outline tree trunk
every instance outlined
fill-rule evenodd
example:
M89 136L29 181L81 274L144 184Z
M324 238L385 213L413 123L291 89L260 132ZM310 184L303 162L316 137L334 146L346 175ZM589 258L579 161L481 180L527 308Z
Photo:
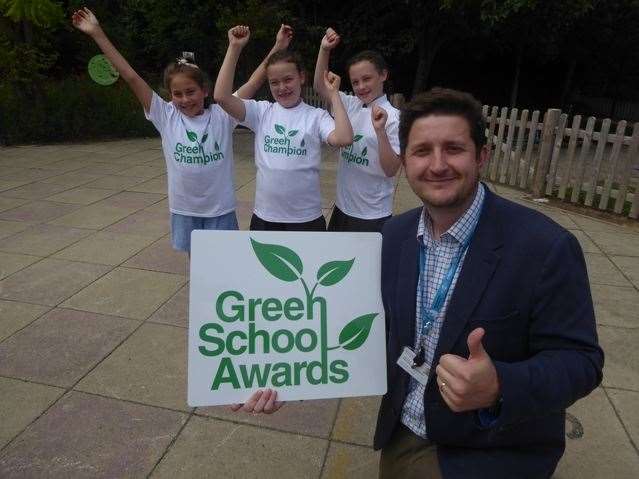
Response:
M577 61L576 56L572 56L570 60L564 81L561 94L560 101L561 109L565 109L565 106L568 100L569 95L574 77L574 73L576 69Z
M427 88L433 63L436 56L443 43L442 41L427 41L426 35L422 35L419 40L418 47L418 62L412 92L413 96Z
M523 41L518 48L516 60L515 72L512 86L511 90L510 101L510 107L513 108L515 107L517 102L520 78L521 66L523 58L524 46Z

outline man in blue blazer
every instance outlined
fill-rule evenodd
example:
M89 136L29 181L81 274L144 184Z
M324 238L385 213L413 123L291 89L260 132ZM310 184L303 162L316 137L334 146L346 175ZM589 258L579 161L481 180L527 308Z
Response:
M488 156L481 106L471 95L453 90L435 89L416 97L402 112L399 131L401 154L409 184L425 206L392 218L383 230L382 291L387 323L388 391L381 403L374 443L375 449L381 449L380 478L550 478L565 448L565 408L593 390L602 380L603 353L598 345L593 308L584 258L579 244L573 235L542 214L495 195L479 179L479 173Z

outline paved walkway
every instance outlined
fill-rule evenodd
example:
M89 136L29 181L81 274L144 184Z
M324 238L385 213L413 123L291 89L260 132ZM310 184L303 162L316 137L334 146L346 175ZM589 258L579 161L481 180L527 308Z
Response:
M165 170L158 139L0 149L0 477L113 477L194 478L200 477L265 478L375 478L378 456L370 447L378 398L316 401L289 404L275 416L258 417L232 414L225 408L189 408L186 403L186 339L188 288L188 267L185 255L173 252L169 246ZM524 200L522 193L497 186L498 192L544 212L575 233L586 253L601 342L607 354L603 386L571 408L567 429L567 452L557 471L556 478L622 478L639 476L639 225L619 226ZM238 212L243 229L247 227L254 191L251 136L236 134ZM335 162L328 153L322 176L325 209L331 208L335 184ZM397 213L418 204L404 180L400 180L395 209Z

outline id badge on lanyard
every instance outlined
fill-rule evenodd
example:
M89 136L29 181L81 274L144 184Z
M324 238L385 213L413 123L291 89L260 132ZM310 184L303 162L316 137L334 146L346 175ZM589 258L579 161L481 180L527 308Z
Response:
M427 308L426 279L424 272L426 263L426 248L420 243L420 267L419 292L421 300L420 317L421 315L421 331L419 347L415 353L410 347L405 346L402 353L397 362L397 364L419 383L425 386L427 383L430 371L430 364L426 363L426 353L424 345L426 338L443 307L447 296L455 276L458 266L468 247L469 241L461 246L459 252L453 259L435 295L432 305Z

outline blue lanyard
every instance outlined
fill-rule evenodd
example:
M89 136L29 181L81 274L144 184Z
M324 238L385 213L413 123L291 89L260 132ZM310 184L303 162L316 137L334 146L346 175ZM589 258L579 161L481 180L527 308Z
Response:
M476 222L467 240L460 246L458 254L454 257L436 293L431 307L427 309L426 279L425 270L427 250L422 241L420 243L420 275L419 279L420 285L421 307L421 335L423 339L426 336L432 327L436 319L443 307L450 288L453 282L458 267L461 260L468 248L474 233Z

